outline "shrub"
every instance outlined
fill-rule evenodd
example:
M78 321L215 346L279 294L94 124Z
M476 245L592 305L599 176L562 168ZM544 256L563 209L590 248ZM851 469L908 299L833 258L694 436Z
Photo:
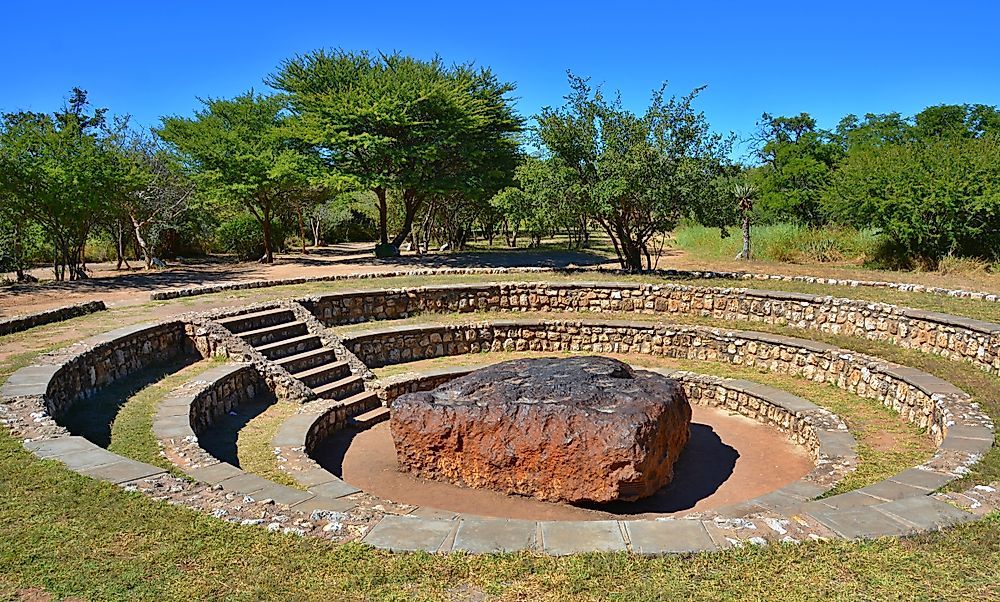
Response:
M925 264L932 267L948 254L992 260L1000 259L1000 138L988 135L982 138L928 140L917 143L861 148L851 153L834 173L824 199L825 208L842 222L858 227L876 227L891 241L895 251L902 254L896 261Z

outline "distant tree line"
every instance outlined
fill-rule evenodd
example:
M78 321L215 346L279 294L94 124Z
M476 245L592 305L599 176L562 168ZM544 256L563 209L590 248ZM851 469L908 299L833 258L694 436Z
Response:
M876 228L890 244L890 251L902 261L923 260L933 263L949 254L1000 261L1000 112L993 106L970 104L931 106L909 118L897 113L844 116L834 130L822 130L811 116L777 117L765 113L758 125L757 166L744 174L757 188L756 217L763 223L790 222L816 227L840 224L861 228Z
M717 134L695 106L701 87L679 96L657 89L643 113L629 111L619 98L570 73L566 102L525 120L513 109L514 84L500 80L487 68L391 54L321 50L286 59L265 81L269 92L250 90L231 99L206 99L191 116L165 116L151 131L137 128L127 119L90 106L86 92L75 88L63 108L51 114L20 112L0 115L0 269L24 278L26 268L42 259L51 263L57 280L84 277L90 246L103 245L121 268L132 257L151 267L157 257L223 251L268 263L279 250L347 239L376 240L376 255L395 256L404 245L422 253L441 243L458 250L474 239L535 246L559 234L570 248L587 248L595 231L606 236L625 270L655 268L672 229L689 222L744 232L743 257L751 257L751 223L793 222L811 227L843 226L878 229L901 257L935 260L952 253L1000 260L1000 112L986 105L941 105L907 118L897 113L846 117L832 130L822 130L808 114L790 117L763 116L754 139L754 159L745 166L731 160L734 137Z

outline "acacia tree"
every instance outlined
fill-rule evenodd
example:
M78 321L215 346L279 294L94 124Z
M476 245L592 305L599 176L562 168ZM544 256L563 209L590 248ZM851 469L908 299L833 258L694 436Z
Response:
M113 132L105 120L105 109L96 109L90 114L86 91L74 88L70 99L62 110L52 114L25 112L4 114L0 122L0 195L5 195L12 222L23 225L30 222L39 224L53 249L53 267L56 280L85 278L83 250L92 227L108 212L107 199L128 185L121 178L115 146L108 141ZM124 120L117 123L124 128Z
M305 152L285 136L283 126L287 119L286 99L280 96L261 95L251 91L231 99L210 99L202 101L205 108L196 112L193 118L165 117L156 133L176 150L192 178L207 197L226 203L234 203L246 209L260 223L264 240L263 263L273 263L273 224L280 212L288 208L290 199L308 192L315 186L319 178L317 157Z
M824 223L826 216L821 208L820 199L837 162L843 155L843 147L835 142L838 136L818 128L815 120L806 112L793 117L777 116L764 113L759 123L756 141L760 146L756 156L763 166L755 174L760 196L758 206L767 219L775 221L792 220L808 226L817 226Z
M576 173L572 185L580 200L611 239L623 269L640 270L653 268L654 237L663 236L688 215L711 221L714 212L709 208L722 202L714 193L714 181L723 171L733 140L711 132L703 113L695 112L692 105L701 87L680 98L665 95L665 85L654 93L649 107L643 115L634 114L623 107L619 97L609 101L599 89L592 89L585 79L569 74L571 91L564 106L557 109L545 108L538 117L538 135L547 152Z
M159 140L141 132L131 132L123 137L119 157L121 180L129 184L120 188L114 200L116 209L113 219L118 244L119 270L125 257L124 251L127 241L135 243L147 269L152 266L153 250L158 242L162 229L171 225L184 213L194 192L194 185L182 171L175 160Z
M569 247L582 245L584 239L577 230L585 221L587 210L573 190L574 173L568 169L556 158L542 159L528 155L517 168L515 174L516 185L501 190L491 201L497 213L501 215L508 246L516 247L518 237L522 231L531 237L533 246L539 245L541 237L565 228L570 240Z
M269 84L288 93L297 118L289 123L290 134L315 147L332 172L355 180L361 188L373 192L378 214L379 254L398 254L398 248L409 234L421 205L433 196L482 194L484 183L492 181L491 172L507 164L508 178L516 159L516 134L521 127L508 96L514 85L501 82L487 69L476 69L469 65L446 66L439 58L427 62L397 54L389 55L320 50L285 61L278 72L269 78ZM388 230L391 192L397 191L403 207L403 223L391 239ZM498 187L484 195L488 199Z

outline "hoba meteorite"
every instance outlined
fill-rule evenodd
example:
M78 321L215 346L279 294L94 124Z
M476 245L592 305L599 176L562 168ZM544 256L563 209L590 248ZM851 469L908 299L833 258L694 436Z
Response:
M429 391L402 395L392 402L390 424L399 468L416 476L545 500L574 503L589 502L633 501L650 495L671 481L674 464L689 438L690 406L679 382L659 374L633 369L620 361L601 357L517 359L479 369Z

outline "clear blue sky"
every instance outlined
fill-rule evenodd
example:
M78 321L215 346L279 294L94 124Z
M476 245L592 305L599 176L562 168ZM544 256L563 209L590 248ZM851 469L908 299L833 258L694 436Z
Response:
M472 61L492 67L503 79L516 82L519 110L528 117L545 105L559 105L566 90L567 68L621 92L628 106L641 111L652 89L667 79L674 94L707 84L699 105L716 130L748 135L762 112L793 115L806 110L829 128L845 113L900 111L909 115L932 103L1000 103L1000 6L989 1L835 2L575 2L571 3L527 2L221 2L201 1L74 3L7 0L2 12L6 22L0 41L0 111L58 109L73 85L89 90L93 104L132 115L142 125L156 125L163 114L189 115L198 105L196 97L227 97L256 86L285 58L320 47L395 50L425 58L437 53L449 61Z

